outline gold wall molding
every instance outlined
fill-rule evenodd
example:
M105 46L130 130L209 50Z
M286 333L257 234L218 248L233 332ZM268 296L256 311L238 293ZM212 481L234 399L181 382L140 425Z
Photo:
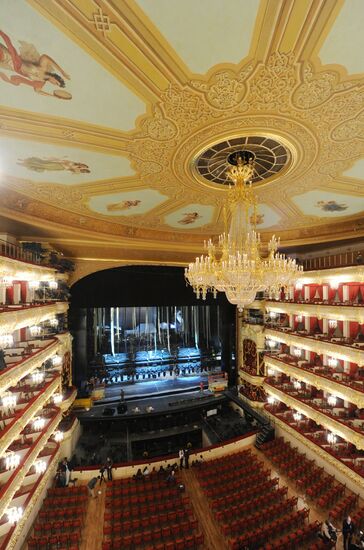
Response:
M358 265L356 266L342 267L311 271L305 271L300 280L303 284L308 284L312 283L321 284L328 284L336 279L343 283L354 282L364 283L364 266Z
M266 337L278 342L282 342L288 345L292 345L302 349L312 351L318 354L325 354L337 359L341 359L355 363L360 366L364 365L364 350L356 349L352 347L335 344L317 339L309 338L303 336L299 336L281 331L268 328L265 331Z
M0 334L11 333L21 328L39 324L50 319L56 315L66 313L69 307L69 304L64 302L57 302L57 303L12 311L8 311L0 313Z
M253 401L249 399L245 396L239 393L238 397L244 404L244 402L251 406L253 408L259 409L263 409L263 408L265 404L264 402Z
M277 388L276 388L265 382L263 385L264 390L269 394L275 397L279 401L283 402L289 407L298 411L314 421L318 424L323 426L347 441L352 443L360 450L364 450L364 433L360 434L344 424L329 417L313 408L309 405L289 395Z
M305 437L275 415L266 410L266 412L273 424L278 425L282 431L287 433L301 443L316 455L329 463L335 469L339 471L353 481L356 487L360 487L364 491L364 478L340 461L325 451L318 445L317 445Z
M327 391L345 400L355 404L359 408L364 408L364 393L356 390L353 388L342 385L333 378L329 380L316 374L308 372L292 365L286 363L275 358L265 356L265 364L266 366L284 373L317 388L318 389Z
M56 279L56 270L48 267L10 258L4 256L0 256L0 272L3 276L16 277L18 273L22 273L30 280L38 280L42 279L47 280Z
M364 325L364 306L358 306L358 307L347 305L343 306L312 304L291 303L267 301L266 306L267 311L272 312L291 314L301 315L315 317L319 319L334 319L339 320L354 321Z

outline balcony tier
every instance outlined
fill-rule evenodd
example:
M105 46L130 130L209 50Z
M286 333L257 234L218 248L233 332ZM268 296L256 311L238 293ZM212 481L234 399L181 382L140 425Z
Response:
M0 393L5 392L10 387L14 386L23 378L37 368L41 366L41 364L57 353L62 354L71 349L71 337L69 333L59 335L49 344L43 349L33 354L29 357L5 369L0 372Z
M33 306L21 307L22 306L9 307L4 311L0 311L0 334L10 334L16 330L34 325L38 325L43 322L54 317L59 314L63 314L67 312L69 305L65 302L56 302L56 303Z
M339 281L340 283L357 282L364 282L364 266L360 265L355 266L342 267L310 271L305 271L299 279L299 282L303 284L327 284L333 281Z
M11 476L0 490L0 517L2 516L12 500L15 494L21 485L30 468L46 444L49 438L56 429L62 418L62 412L60 408L55 408L55 413L46 426L39 434L25 455L18 468L13 472Z
M335 457L303 434L290 425L265 406L266 412L274 424L303 444L316 455L328 462L336 469L352 480L359 489L364 490L364 477L361 476L339 459Z
M277 356L274 357L267 354L265 356L265 364L266 366L284 373L308 384L315 387L320 390L325 390L345 400L355 404L359 408L364 408L364 384L361 390L340 382L331 377L316 373L311 370L297 366Z
M324 426L332 432L355 445L357 449L364 450L364 433L361 433L340 421L333 418L327 415L316 408L312 407L309 403L295 396L290 395L283 390L271 384L266 380L263 386L266 392L285 404L287 406L300 412L320 425Z
M59 388L60 380L60 375L59 373L49 380L45 385L39 394L32 398L24 408L17 410L10 422L6 425L4 430L0 434L0 455L2 455L6 449L10 446L12 442L18 438L20 433L51 397Z
M312 351L320 355L323 353L334 358L340 359L358 364L360 366L364 366L364 347L356 347L343 344L335 343L317 338L307 335L299 335L291 331L286 331L277 329L267 328L265 332L265 336L275 341L283 342L288 345L292 345L307 350Z
M356 306L350 305L312 304L306 303L284 302L270 301L266 301L266 307L267 311L277 313L301 315L309 317L323 318L327 319L338 320L353 321L363 325L364 322L364 305L360 305Z

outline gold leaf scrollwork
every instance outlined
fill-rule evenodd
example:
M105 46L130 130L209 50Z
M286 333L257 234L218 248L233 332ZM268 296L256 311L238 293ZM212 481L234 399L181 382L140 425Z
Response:
M245 67L237 74L232 71L227 70L218 72L211 77L208 82L198 81L200 80L191 81L191 86L198 91L203 92L208 103L214 108L223 110L230 109L240 104L243 99L247 91L246 80L248 76L253 70L253 65L250 64Z
M164 141L172 139L177 136L177 128L175 124L169 119L165 118L161 109L157 104L154 108L152 117L149 117L143 121L142 126L146 133L149 137L158 141Z

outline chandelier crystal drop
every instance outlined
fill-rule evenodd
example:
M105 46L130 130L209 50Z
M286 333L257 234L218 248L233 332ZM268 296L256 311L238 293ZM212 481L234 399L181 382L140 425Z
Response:
M302 267L297 265L295 260L288 258L277 252L279 240L273 235L268 244L268 256L264 259L261 254L261 243L260 234L256 232L257 212L257 200L252 188L251 182L254 172L254 155L246 151L241 151L229 156L228 161L230 165L226 174L234 185L229 187L228 208L230 215L230 229L219 236L216 245L211 238L204 243L207 254L200 256L184 270L187 283L191 285L198 298L206 299L207 292L212 292L215 298L218 292L224 292L229 302L237 306L240 311L254 301L257 292L266 291L273 296L277 295L282 287L286 289L295 283L302 271Z

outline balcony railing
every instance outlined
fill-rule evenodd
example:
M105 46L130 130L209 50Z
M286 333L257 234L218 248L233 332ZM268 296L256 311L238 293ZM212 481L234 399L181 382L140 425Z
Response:
M349 344L346 339L330 338L322 334L310 334L306 332L296 332L288 327L282 327L271 325L266 328L265 336L272 339L320 354L325 353L333 357L353 362L359 365L364 364L364 342L353 342Z
M26 406L15 411L14 415L11 417L9 422L0 433L0 456L4 452L19 435L25 427L50 398L53 393L58 389L60 381L60 374L58 373L53 375L51 379L47 381L39 393L30 399Z
M364 450L364 429L360 426L357 427L353 425L354 420L345 420L333 414L329 407L325 408L315 403L310 398L303 398L297 390L288 388L275 383L272 379L266 379L263 388L270 394L287 405L302 412L307 417L324 426L333 432L338 434L346 440L353 443L359 450Z
M266 303L267 310L276 313L289 314L293 315L298 314L310 317L316 317L329 319L353 321L360 324L363 320L364 313L363 304L332 304L317 303L299 302L281 301L277 302L271 301Z
M0 256L8 257L9 258L22 261L39 265L41 262L41 256L37 253L25 250L21 246L14 244L10 243L2 240L0 240Z
M0 307L0 334L10 334L16 330L26 327L39 324L57 315L62 314L67 312L69 306L68 303L62 302L55 302L28 306L24 306L8 307L10 306Z
M62 417L62 411L58 408L53 407L54 412L44 428L36 437L32 442L25 455L18 466L0 489L0 517L4 514L15 494L22 483L30 468L33 464L38 455L44 447L50 436L56 429Z
M0 393L4 392L8 388L17 384L19 380L20 380L37 368L43 363L57 353L57 352L62 346L61 342L54 337L45 347L34 353L21 358L10 366L0 371Z
M360 408L364 408L364 380L360 381L351 380L349 375L345 375L345 379L338 380L335 376L339 376L332 367L314 366L304 360L297 362L297 358L285 354L271 355L266 352L265 359L266 366L280 371L299 380L303 381L319 389L324 389L339 396L341 398L353 403ZM343 372L339 374L343 377Z

